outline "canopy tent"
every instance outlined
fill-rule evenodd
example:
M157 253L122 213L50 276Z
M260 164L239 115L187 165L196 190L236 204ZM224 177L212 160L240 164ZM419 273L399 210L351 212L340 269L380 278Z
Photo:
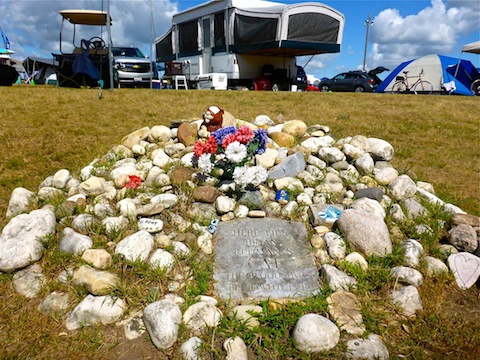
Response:
M293 4L289 5L275 2L259 0L214 0L188 9L174 15L172 19L172 27L163 35L155 40L157 61L167 61L185 56L201 54L204 34L200 31L200 23L204 17L213 14L215 18L211 25L212 53L222 52L253 55L286 56L297 56L339 52L342 41L345 19L343 14L321 3L312 2Z
M454 58L434 54L407 61L401 64L390 73L387 77L377 88L374 92L387 92L391 91L397 76L402 76L404 71L408 71L409 83L411 87L418 78L423 69L423 79L430 81L433 85L433 92L442 92L444 89L444 84L453 82L455 88L451 93L471 96L470 85L479 73L470 61Z
M475 54L480 54L480 41L476 41L469 44L464 45L462 48L462 52L474 53Z

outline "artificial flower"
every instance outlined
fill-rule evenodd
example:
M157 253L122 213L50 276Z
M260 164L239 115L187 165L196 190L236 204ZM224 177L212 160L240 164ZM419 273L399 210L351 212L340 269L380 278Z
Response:
M243 144L246 145L254 138L254 134L253 132L248 126L244 125L240 127L239 128L236 135L237 142L238 141Z
M213 168L213 164L211 161L211 155L206 153L200 156L198 160L198 167L203 174L210 174Z
M133 188L135 189L140 187L142 183L141 179L139 176L135 175L129 175L129 180L124 186L124 188Z
M232 162L235 163L239 163L243 161L247 155L247 147L237 141L232 142L234 143L229 144L225 150L225 154L227 159Z

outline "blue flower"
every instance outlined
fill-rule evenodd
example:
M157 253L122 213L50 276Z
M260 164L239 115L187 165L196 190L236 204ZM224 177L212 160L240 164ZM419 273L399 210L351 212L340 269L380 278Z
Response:
M229 127L224 127L217 130L211 133L212 137L213 135L217 141L217 143L221 146L225 137L230 134L236 134L237 132L237 128L234 126L227 126Z
M254 132L255 134L253 140L252 138L252 142L254 142L258 144L258 148L256 152L258 154L262 154L265 152L267 143L267 134L266 130L260 128Z

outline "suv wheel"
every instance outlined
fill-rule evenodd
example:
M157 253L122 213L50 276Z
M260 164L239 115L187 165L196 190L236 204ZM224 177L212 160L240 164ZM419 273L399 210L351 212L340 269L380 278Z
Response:
M328 92L330 90L328 85L323 85L320 87L320 91L323 92Z
M364 90L365 89L361 86L356 86L358 87L355 87L354 91L357 92L363 92Z

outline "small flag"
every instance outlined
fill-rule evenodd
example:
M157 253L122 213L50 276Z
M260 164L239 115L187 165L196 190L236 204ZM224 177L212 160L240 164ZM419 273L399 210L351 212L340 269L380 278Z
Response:
M5 36L5 41L6 49L10 49L10 44L9 40L7 36Z

